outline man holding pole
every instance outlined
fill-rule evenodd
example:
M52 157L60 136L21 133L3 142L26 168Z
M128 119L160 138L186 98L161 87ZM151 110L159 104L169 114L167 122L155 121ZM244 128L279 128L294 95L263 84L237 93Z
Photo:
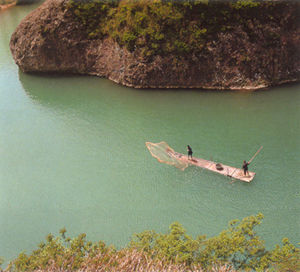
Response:
M249 175L248 168L249 163L244 160L242 168L243 168L244 172L244 176Z
M261 150L263 147L262 145L259 149L249 161L250 162L246 162L244 159L243 165L242 167L244 171L244 175L246 176L247 174L249 177L248 165L250 165L250 164L253 160L258 154Z

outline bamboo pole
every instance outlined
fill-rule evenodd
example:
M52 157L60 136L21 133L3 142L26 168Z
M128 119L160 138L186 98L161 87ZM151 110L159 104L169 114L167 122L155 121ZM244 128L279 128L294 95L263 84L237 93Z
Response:
M263 147L262 145L258 150L249 161L248 164L250 164L253 160L259 153Z

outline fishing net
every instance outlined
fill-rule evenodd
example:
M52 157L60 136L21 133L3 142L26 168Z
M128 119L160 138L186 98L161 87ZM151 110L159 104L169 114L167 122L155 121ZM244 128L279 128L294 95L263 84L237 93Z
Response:
M156 158L159 162L164 163L175 166L181 170L183 170L189 166L188 162L186 158L182 156L182 154L176 152L165 142L156 143L146 142L146 145L150 152L152 156Z

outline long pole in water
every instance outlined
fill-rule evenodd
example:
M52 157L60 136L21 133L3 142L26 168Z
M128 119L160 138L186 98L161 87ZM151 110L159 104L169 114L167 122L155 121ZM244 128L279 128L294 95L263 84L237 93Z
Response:
M262 145L258 150L248 162L250 164L253 160L259 153L262 149L263 147Z

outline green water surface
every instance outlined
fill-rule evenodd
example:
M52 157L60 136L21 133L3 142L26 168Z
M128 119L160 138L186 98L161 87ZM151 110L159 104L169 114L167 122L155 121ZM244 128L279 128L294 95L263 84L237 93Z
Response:
M299 84L285 86L257 92L230 92L187 90L137 90L116 85L108 80L95 77L71 76L47 76L24 74L16 67L9 50L9 38L21 19L35 6L19 6L0 12L0 255L8 261L24 250L30 252L49 233L57 234L62 227L66 227L70 236L85 232L92 241L100 240L119 246L126 246L132 234L147 229L166 232L170 223L180 221L191 235L206 234L211 237L226 228L229 220L244 217L261 212L265 215L264 224L257 229L270 247L287 237L294 243L300 242L300 190L299 181L300 167ZM192 145L194 156L213 160L240 168L244 159L249 159L261 145L265 147L249 168L257 174L252 183L232 182L228 178L191 166L183 172L171 166L157 162L144 146L146 141L156 142L165 141L178 152L186 152L186 144Z

